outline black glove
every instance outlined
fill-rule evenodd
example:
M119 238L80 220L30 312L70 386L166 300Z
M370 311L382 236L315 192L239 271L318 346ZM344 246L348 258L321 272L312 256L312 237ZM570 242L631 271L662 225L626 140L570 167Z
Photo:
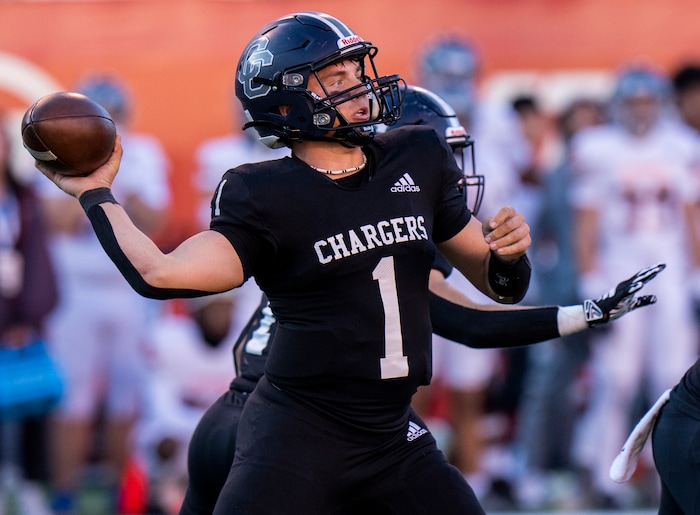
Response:
M616 287L597 299L593 300L588 299L583 302L584 313L586 321L590 327L600 325L616 319L635 309L655 303L656 295L646 295L635 297L634 294L666 267L665 263L660 263L654 266L640 270L637 274L626 280L619 283Z

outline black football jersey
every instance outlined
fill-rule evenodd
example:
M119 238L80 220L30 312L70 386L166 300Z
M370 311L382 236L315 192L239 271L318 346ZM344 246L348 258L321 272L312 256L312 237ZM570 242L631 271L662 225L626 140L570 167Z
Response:
M687 370L677 385L673 389L672 399L676 405L682 406L683 411L692 416L697 418L697 414L700 409L700 358Z
M291 395L333 417L352 424L388 427L403 415L417 386L430 381L431 327L429 312L428 277L435 255L435 244L455 236L469 221L470 213L456 184L462 175L449 148L430 127L407 127L384 133L363 149L368 157L365 180L351 187L330 179L294 157L245 165L226 172L213 197L211 229L226 236L239 254L247 277L252 275L268 298L277 323L265 370L268 380Z

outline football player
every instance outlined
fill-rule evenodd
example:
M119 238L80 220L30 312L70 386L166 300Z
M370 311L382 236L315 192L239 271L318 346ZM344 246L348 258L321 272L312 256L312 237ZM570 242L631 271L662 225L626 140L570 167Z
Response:
M393 122L399 117L404 82L397 76L379 76L373 61L378 49L337 19L323 13L307 12L288 15L268 23L249 41L239 61L236 93L250 121L267 146L289 145L292 157L240 166L225 173L213 197L211 229L195 234L167 255L133 225L109 189L119 168L121 149L118 140L111 160L86 177L64 177L37 162L39 169L61 189L79 199L105 249L130 284L141 294L153 298L185 297L227 291L253 276L267 297L277 323L264 374L247 400L239 422L234 460L213 513L340 513L349 506L369 503L384 512L480 514L484 511L460 472L449 464L422 422L409 407L413 392L429 380L431 327L428 282L436 247L487 296L503 303L516 303L526 294L531 270L525 254L530 244L529 226L511 206L480 222L472 215L464 202L460 186L462 175L449 146L429 127L403 127L372 138L374 125Z
M529 226L513 208L506 207L481 223L467 210L458 183L462 176L449 147L430 128L401 128L373 138L372 126L398 119L404 82L397 76L379 76L374 64L375 48L340 21L322 13L295 13L270 22L251 39L238 62L236 93L261 140L271 147L290 146L292 157L236 167L225 174L213 197L211 229L195 234L166 255L133 224L109 191L122 155L118 143L112 160L91 174L78 179L59 175L39 163L40 169L63 190L79 198L108 254L139 294L155 298L186 297L228 290L253 277L267 296L278 325L264 375L248 399L238 427L236 457L213 513L330 513L348 503L365 500L386 504L387 509L431 513L484 513L463 476L447 462L421 420L409 408L416 386L429 382L430 332L428 278L437 244L454 265L489 296L507 304L519 301L529 285L530 269L525 253L530 243Z
M452 287L444 278L451 273L451 265L439 255L430 274L431 318L435 333L475 348L499 348L531 344L568 334L611 321L634 309L655 302L655 296L635 297L634 293L663 269L663 264L650 268L619 284L608 297L573 306L529 308L479 306ZM245 402L263 375L268 353L274 340L276 321L267 299L263 298L258 309L234 345L235 376L228 390L209 409L200 422L190 442L189 457L189 485L180 515L200 515L212 513L219 493L224 484L233 461L238 423ZM474 214L478 213L485 183L483 175L476 175L472 155L473 142L450 106L439 97L424 88L408 85L400 119L385 130L390 130L406 125L428 125L448 142L464 175L463 179L465 198Z
M696 458L698 426L698 413L700 413L700 360L697 360L687 371L679 382L670 392L667 403L662 407L656 419L652 434L652 446L654 462L660 477L662 487L658 515L684 515L697 513L700 508L700 494L697 487L700 476L700 467Z
M576 444L579 464L591 471L593 501L601 506L625 505L629 488L610 481L608 468L630 428L630 414L641 395L653 400L672 386L697 357L697 324L693 311L692 279L700 264L700 246L696 206L700 196L697 186L697 168L700 157L700 139L672 116L669 80L663 73L653 68L636 64L619 69L610 101L612 120L608 123L579 131L571 140L571 153L575 176L570 195L574 213L574 238L582 295L588 295L617 275L647 262L664 261L669 267L655 285L665 301L654 306L639 320L626 319L606 330L592 335L590 365L593 390L582 423L590 427L606 427L601 433L582 431Z

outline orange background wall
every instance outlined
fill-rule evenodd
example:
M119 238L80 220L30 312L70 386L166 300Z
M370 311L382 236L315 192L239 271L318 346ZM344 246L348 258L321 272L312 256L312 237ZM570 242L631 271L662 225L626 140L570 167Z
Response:
M632 58L643 57L669 70L684 59L700 57L700 2L689 0L442 0L354 0L350 1L288 0L110 0L104 1L0 2L0 52L26 59L53 77L64 90L87 70L100 69L117 72L126 78L134 90L136 106L135 129L154 133L164 144L173 164L172 185L176 203L167 237L175 241L191 231L193 197L188 190L194 150L202 140L231 130L231 87L238 57L248 39L266 22L281 15L300 10L322 10L342 19L363 37L379 46L380 73L399 73L410 82L415 78L414 66L422 44L441 33L460 32L474 40L482 53L485 76L506 70L613 69ZM31 101L15 93L3 91L0 76L0 106L24 111Z

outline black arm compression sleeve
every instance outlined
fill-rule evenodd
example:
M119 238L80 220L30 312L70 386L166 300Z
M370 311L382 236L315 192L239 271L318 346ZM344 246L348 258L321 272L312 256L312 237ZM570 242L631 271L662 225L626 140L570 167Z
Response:
M103 209L98 205L104 202L117 203L108 188L99 188L85 192L81 195L79 200L91 223L100 243L107 254L127 281L136 292L145 297L161 300L176 298L186 298L203 296L215 293L185 289L172 289L156 288L148 284L141 276L119 246L111 224Z
M430 310L433 329L434 333L447 339L475 348L504 348L528 345L559 337L557 318L558 306L526 309L492 311L472 309L455 304L431 292L430 297Z

